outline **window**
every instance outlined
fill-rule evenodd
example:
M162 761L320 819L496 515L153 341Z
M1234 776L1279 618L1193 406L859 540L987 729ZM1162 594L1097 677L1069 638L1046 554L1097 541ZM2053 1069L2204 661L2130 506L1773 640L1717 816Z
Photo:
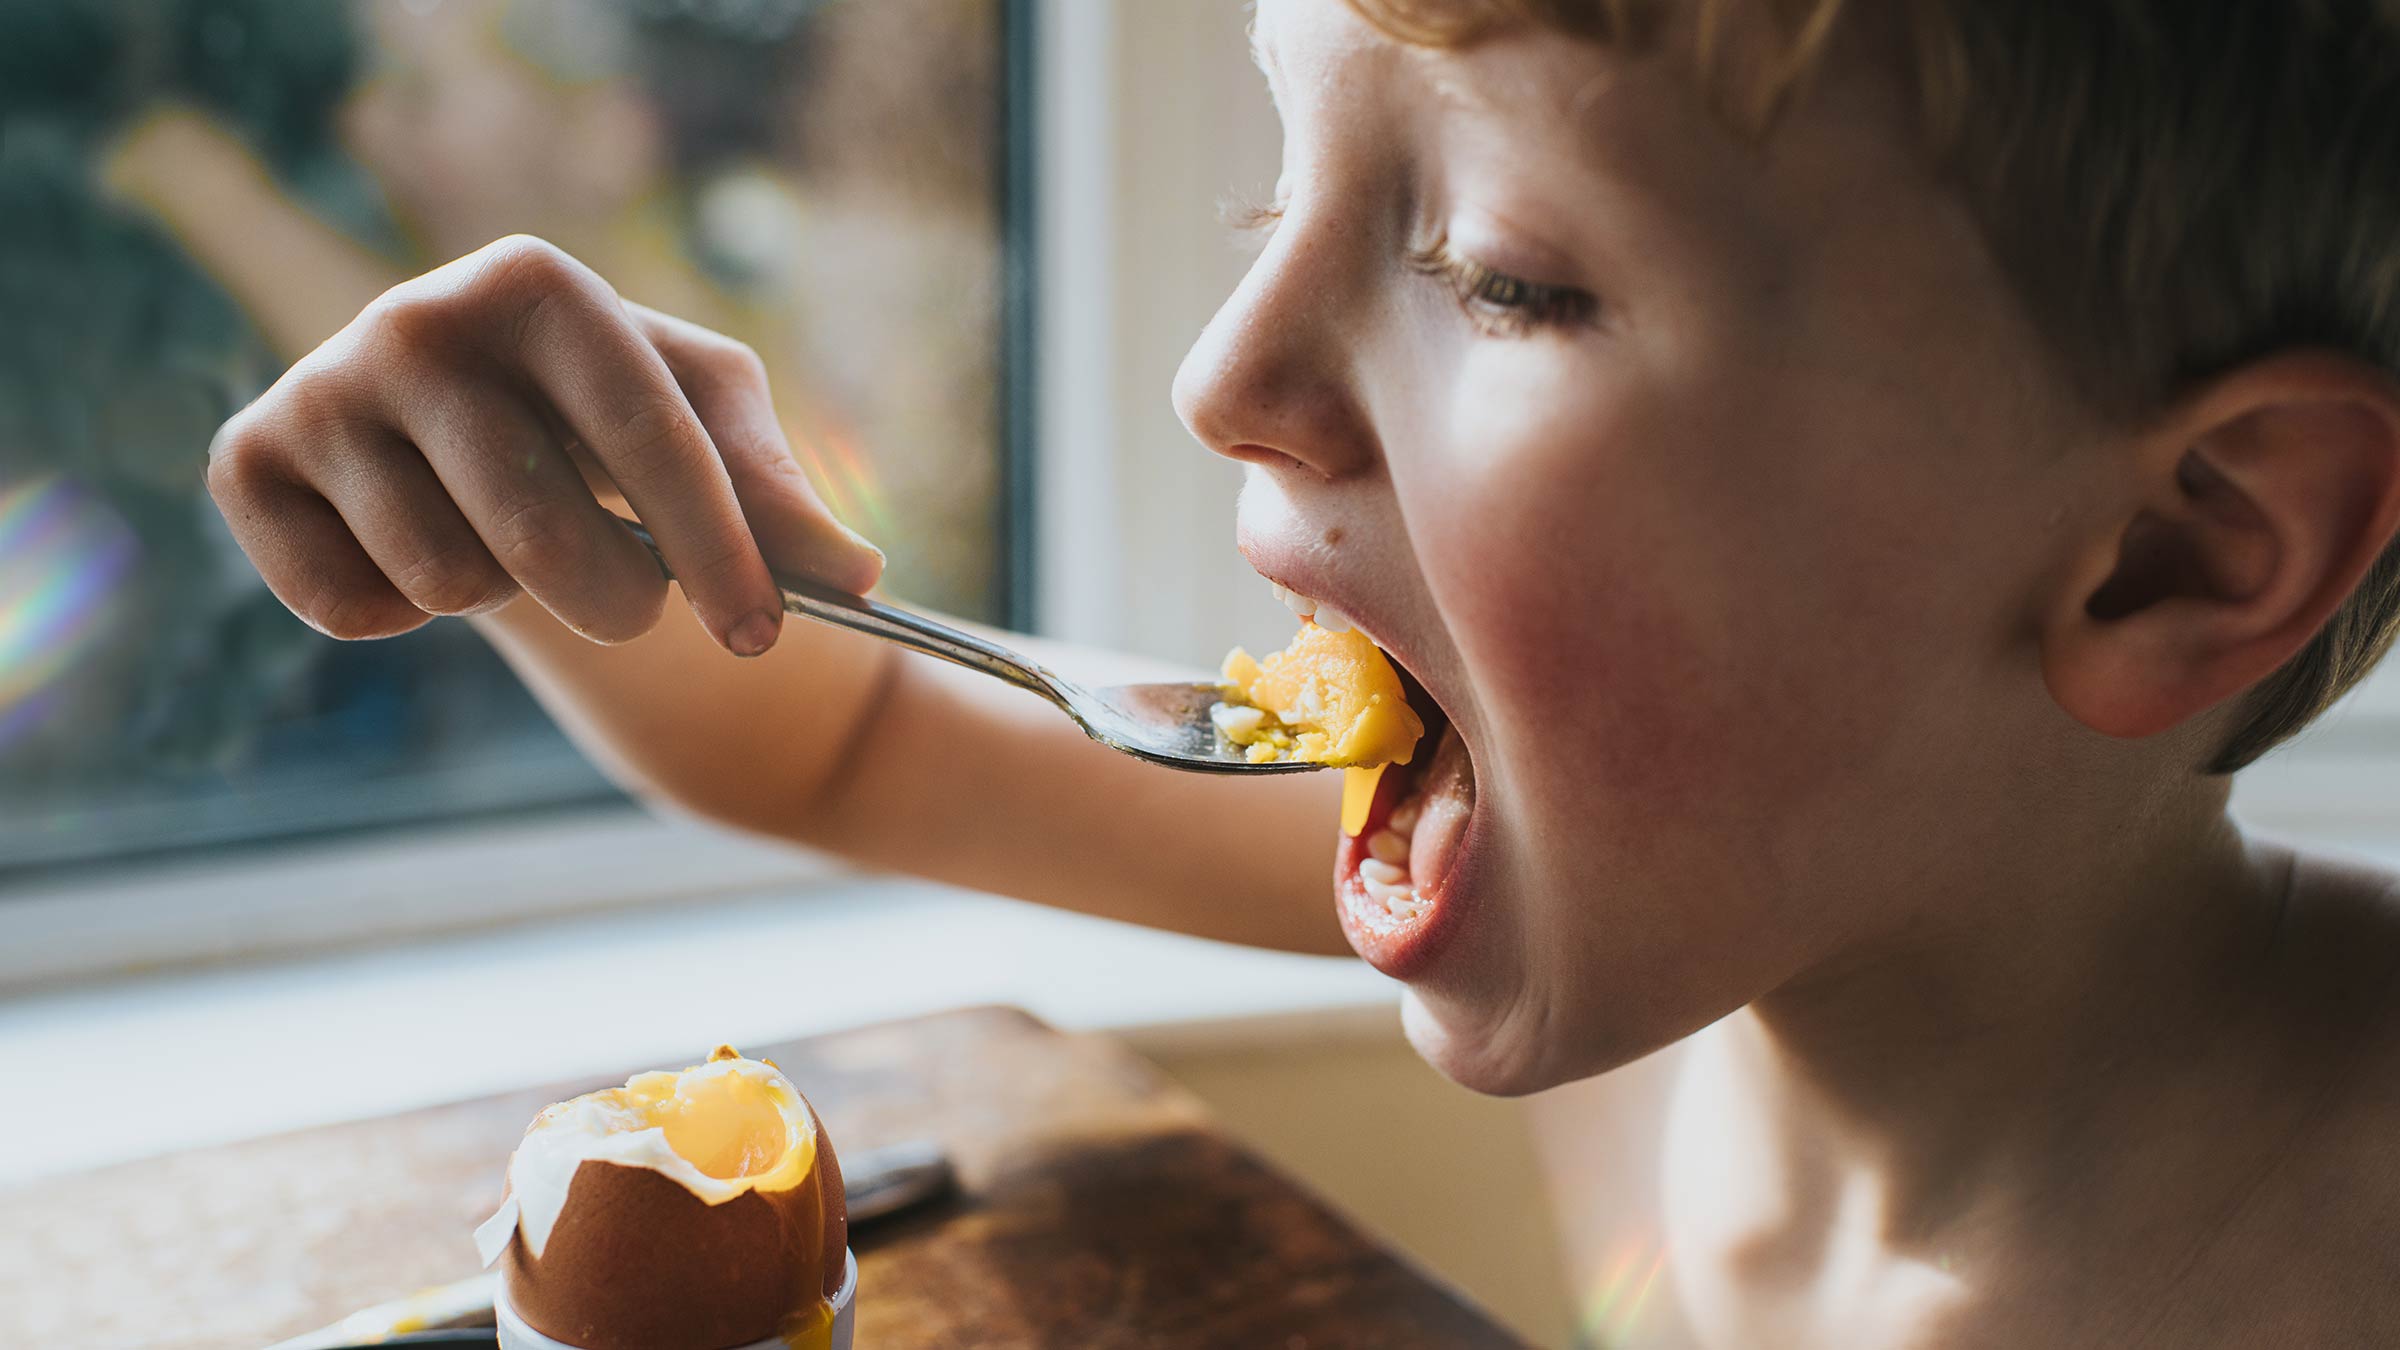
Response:
M0 10L0 883L98 859L600 800L612 794L466 626L445 620L391 642L349 645L319 638L276 604L227 535L199 483L212 430L388 284L510 232L542 234L592 264L629 296L746 338L767 357L792 438L833 509L888 549L894 591L954 613L1005 619L1024 598L1007 530L1011 231L1004 167L1010 11L998 0L353 0L58 0Z

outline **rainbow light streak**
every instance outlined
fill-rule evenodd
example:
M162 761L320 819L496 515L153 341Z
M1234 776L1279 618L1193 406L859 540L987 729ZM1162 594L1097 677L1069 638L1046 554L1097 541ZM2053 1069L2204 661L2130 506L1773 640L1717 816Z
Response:
M1663 1243L1645 1237L1619 1241L1603 1264L1599 1278L1584 1299L1580 1327L1582 1344L1597 1348L1629 1346L1648 1302L1666 1268L1667 1254Z
M831 512L846 524L863 525L873 534L889 533L891 522L890 504L873 468L846 434L814 425L795 409L787 412L785 433L797 457Z
M100 500L63 479L49 478L0 489L0 745L39 725L64 688L55 688L103 631L115 594L132 571L140 549L129 527Z

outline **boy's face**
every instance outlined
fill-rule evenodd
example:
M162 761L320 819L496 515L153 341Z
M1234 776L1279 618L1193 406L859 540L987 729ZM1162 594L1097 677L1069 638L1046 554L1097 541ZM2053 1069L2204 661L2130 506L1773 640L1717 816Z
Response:
M1239 519L1243 550L1262 574L1346 613L1424 685L1452 725L1385 795L1423 800L1406 869L1424 912L1400 919L1359 881L1360 846L1343 848L1336 903L1359 950L1408 983L1411 1038L1452 1077L1487 1091L1530 1090L1620 1064L1939 909L1945 888L2004 857L2042 747L2068 734L2068 720L2044 694L2029 626L2056 578L2059 505L2077 500L2075 444L2099 433L2071 401L1965 215L1925 167L1901 85L1858 38L1758 144L1729 132L1669 40L1649 59L1532 31L1445 53L1393 43L1336 0L1259 0L1256 40L1285 124L1281 215L1255 267L1186 359L1176 400L1196 436L1250 466Z

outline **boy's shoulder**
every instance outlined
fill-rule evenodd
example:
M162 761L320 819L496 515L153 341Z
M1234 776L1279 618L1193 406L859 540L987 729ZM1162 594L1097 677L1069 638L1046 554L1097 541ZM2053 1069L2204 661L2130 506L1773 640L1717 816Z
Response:
M2295 852L2287 909L2272 954L2272 1062L2257 1082L2263 1092L2290 1094L2290 1101L2265 1103L2290 1122L2290 1136L2268 1161L2257 1204L2281 1211L2283 1222L2268 1226L2323 1258L2340 1251L2388 1263L2388 1235L2400 1227L2400 874L2351 860Z
M2200 1344L2400 1344L2400 1282L2391 1281L2390 1234L2400 1230L2400 875L2348 861L2296 853L2286 911L2273 947L2263 1027L2247 1080L2221 1083L2226 1120L2247 1119L2268 1126L2242 1140L2246 1157L2221 1203L2221 1219L2185 1262L2173 1301Z
M2362 1140L2380 1157L2400 1158L2400 1049L2400 874L2357 861L2295 852L2284 912L2269 952L2264 1018L2272 1059L2270 1080L2302 1094L2299 1127L2323 1129L2328 1147L2350 1137L2353 1126L2369 1126Z

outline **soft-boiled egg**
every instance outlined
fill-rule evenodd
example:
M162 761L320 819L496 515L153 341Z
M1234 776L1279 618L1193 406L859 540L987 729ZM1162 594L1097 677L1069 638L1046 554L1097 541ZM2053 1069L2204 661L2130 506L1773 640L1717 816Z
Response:
M846 1209L838 1161L812 1108L778 1067L720 1046L707 1062L683 1070L637 1074L623 1085L551 1105L532 1122L510 1161L503 1205L475 1234L487 1264L499 1260L505 1309L544 1338L583 1350L719 1350L774 1341L798 1350L829 1348L848 1261Z
M1212 719L1226 739L1245 748L1251 762L1296 759L1347 768L1342 828L1353 836L1362 828L1383 766L1408 762L1424 729L1392 664L1374 643L1353 627L1328 628L1309 618L1288 646L1261 662L1239 647L1227 656L1219 678L1228 698L1212 709Z

